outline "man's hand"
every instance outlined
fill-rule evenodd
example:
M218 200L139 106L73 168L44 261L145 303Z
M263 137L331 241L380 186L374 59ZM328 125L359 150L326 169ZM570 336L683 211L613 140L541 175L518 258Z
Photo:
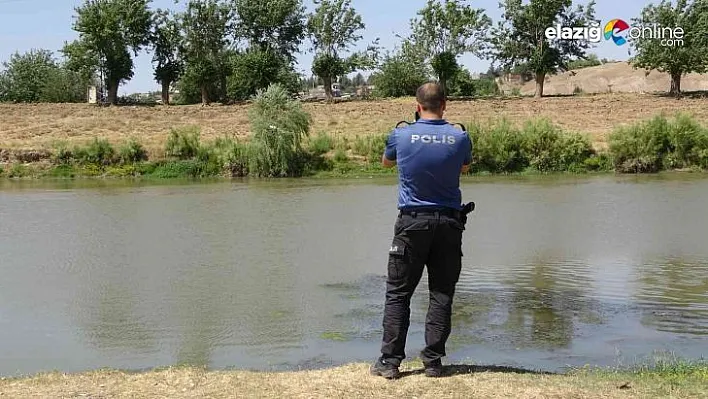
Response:
M396 161L392 161L388 159L387 159L385 155L383 155L382 158L382 166L386 168L390 168L395 166L397 162Z

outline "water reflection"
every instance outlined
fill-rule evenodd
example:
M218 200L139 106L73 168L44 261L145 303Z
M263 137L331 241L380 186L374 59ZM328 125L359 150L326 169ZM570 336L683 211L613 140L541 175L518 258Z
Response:
M647 263L641 266L639 276L639 291L635 296L642 313L641 319L642 323L662 331L679 334L708 335L708 261L692 262L682 259L675 259L671 258L659 262Z

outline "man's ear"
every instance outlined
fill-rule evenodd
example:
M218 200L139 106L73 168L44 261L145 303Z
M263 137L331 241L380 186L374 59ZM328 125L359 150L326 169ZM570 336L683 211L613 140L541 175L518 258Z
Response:
M445 100L441 102L441 112L445 112L446 110L446 102Z

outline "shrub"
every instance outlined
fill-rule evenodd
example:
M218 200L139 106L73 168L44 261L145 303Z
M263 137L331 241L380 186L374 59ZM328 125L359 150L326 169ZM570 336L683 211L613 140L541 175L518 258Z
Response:
M147 153L142 144L135 139L131 138L129 141L119 148L118 154L118 158L121 163L126 164L135 163L148 160Z
M524 155L524 142L523 137L518 130L513 128L507 120L502 120L500 123L485 131L478 125L474 124L469 133L473 143L473 159L471 171L488 171L494 173L517 172L521 171L528 166L528 161Z
M530 166L541 172L552 172L569 171L578 172L584 169L582 164L594 153L590 140L581 135L565 133L545 119L527 122L522 133L525 139L524 144L527 159Z
M111 144L107 140L95 138L87 147L74 147L73 156L80 164L86 165L107 166L115 162L115 151Z
M692 166L701 166L705 158L702 154L708 149L708 131L702 126L689 116L684 114L679 114L671 124L667 134L669 147L664 162L664 168L684 168Z
M334 148L334 141L332 137L324 133L320 133L310 140L308 148L312 153L318 155L322 155L330 151Z
M657 172L662 169L664 156L668 153L669 143L669 134L670 126L665 117L656 117L649 121L618 129L609 136L609 146L614 165L616 171L623 173Z
M200 132L198 127L193 126L170 130L170 135L167 141L165 150L166 156L184 160L191 159L197 156L200 145Z
M334 157L334 161L338 163L342 163L348 161L348 158L347 152L340 148L335 152Z
M296 176L302 173L302 140L309 135L309 128L312 120L310 115L303 110L300 102L291 99L286 89L281 84L272 84L265 90L259 90L249 115L253 134L249 159L249 171L261 177L275 177Z

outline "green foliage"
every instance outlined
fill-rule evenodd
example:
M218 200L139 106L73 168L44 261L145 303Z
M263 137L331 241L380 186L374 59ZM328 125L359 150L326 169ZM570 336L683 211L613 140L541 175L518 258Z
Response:
M684 30L683 43L672 46L663 46L661 40L647 37L643 37L630 41L637 54L631 61L635 68L643 68L647 70L656 70L670 74L672 78L670 90L671 94L679 96L681 92L680 84L682 75L693 72L702 73L708 71L708 59L705 55L708 51L708 0L679 0L674 7L671 1L663 0L657 5L650 4L643 9L640 18L633 18L633 25L649 26L655 23L668 28L680 27Z
M340 163L348 162L349 158L347 154L347 152L340 148L335 151L334 156L333 158L335 162Z
M113 164L115 161L116 152L112 145L105 139L94 138L94 139L87 147L76 147L72 153L75 160L81 164L86 165L107 166Z
M235 53L230 57L231 73L227 80L227 97L232 100L247 100L256 94L258 90L265 89L272 83L281 83L291 94L297 90L297 81L293 82L293 72L288 60L282 55L270 49L251 48L245 51Z
M31 50L24 54L14 53L8 62L2 62L5 70L0 73L0 101L17 102L80 102L85 100L86 90L86 81L81 78L80 74L71 71L56 63L50 50Z
M130 164L145 161L148 159L147 152L144 148L140 142L133 138L132 138L118 149L118 160L123 164Z
M388 136L387 134L377 134L373 135L357 136L353 142L352 146L352 150L354 154L365 157L369 163L379 163L383 154Z
M500 92L498 85L493 78L487 78L473 79L469 71L465 69L458 71L458 72L450 83L449 88L449 94L455 96L471 96L484 97L498 95Z
M656 172L665 169L696 167L706 168L708 164L708 130L704 127L699 125L690 117L686 115L679 115L673 120L669 120L662 116L658 116L649 121L618 129L609 136L610 153L617 172L628 173Z
M133 77L133 61L130 51L137 55L138 51L149 43L149 34L152 21L152 15L148 7L150 0L86 0L82 6L76 8L77 16L73 28L80 36L77 42L65 48L65 54L72 59L71 64L75 66L77 71L87 71L94 72L98 69L105 71L105 82L108 89L109 102L116 104L118 87L123 82L129 80Z
M308 149L315 155L322 155L327 153L334 148L334 141L332 137L324 133L320 133L315 136L310 138Z
M155 18L151 41L154 49L153 62L155 65L154 77L157 82L163 84L164 87L169 88L172 83L177 81L182 74L184 69L183 50L183 39L181 29L181 22L178 15L164 10L157 10L155 13ZM170 100L168 98L162 100Z
M521 172L529 168L533 170L545 173L550 172L572 172L576 173L591 170L598 170L606 167L603 159L591 159L596 155L588 138L582 135L565 132L545 119L530 120L520 129L514 127L505 119L496 124L483 128L479 125L475 124L470 132L473 143L473 162L471 168L472 172L510 173Z
M270 50L290 62L295 60L295 55L305 36L305 8L300 0L273 0L269 1L255 0L233 0L237 22L236 29L236 36L246 39L252 49L261 51Z
M230 23L232 14L232 8L218 0L190 0L187 5L187 9L181 17L184 43L184 58L186 63L185 78L197 87L203 104L209 104L217 93L225 96L226 87L223 87L228 73L228 54L227 49L230 44L228 36L231 29Z
M447 81L453 77L459 68L457 57L466 53L480 55L483 49L487 32L492 20L485 14L483 9L476 9L460 0L448 0L440 1L428 0L426 6L417 13L418 17L410 21L412 35L406 40L416 49L415 51L424 56L428 63L432 68L445 89L447 85Z
M309 130L312 119L310 115L302 109L301 103L291 99L284 87L278 84L272 84L267 89L259 91L249 114L253 135L251 143L252 151L250 159L250 171L258 176L271 177L281 177L298 175L302 173L301 155L303 151L301 146L303 139L309 135Z
M316 54L313 64L312 70L314 74L323 78L327 97L332 98L331 84L336 77L352 72L358 69L370 69L376 64L378 57L378 39L363 52L352 53L349 57L344 57L343 53L363 38L359 32L365 28L362 18L351 5L351 0L313 0L316 7L315 11L309 17L307 23L307 32L313 45L313 49Z
M195 126L190 126L188 127L171 129L170 134L166 143L165 152L166 156L183 160L191 159L197 156L200 148L200 129Z
M500 5L503 10L503 20L491 31L489 56L509 70L522 66L525 70L535 75L537 86L536 97L543 96L543 84L546 74L568 69L568 64L571 60L585 57L586 50L591 46L591 42L582 40L548 40L545 36L545 30L560 23L564 26L587 26L594 21L594 0L590 1L586 6L578 5L574 10L572 0L532 0L525 4L520 0L504 0Z
M27 177L31 176L31 170L25 165L20 163L16 163L12 165L7 174L9 178L20 178Z
M414 96L418 87L427 81L427 77L422 69L416 67L402 52L401 54L387 55L382 64L379 71L375 73L372 82L375 86L374 95L378 97L391 97Z
M584 58L580 58L567 62L567 70L576 70L589 67L598 66L603 64L598 58L596 54L590 54Z
M473 161L470 170L472 172L477 172L486 171L494 173L521 172L530 164L524 155L524 139L520 132L516 129L505 119L487 130L478 125L473 125L470 134L473 144Z
M551 124L549 120L541 119L532 121L526 123L523 129L525 156L530 166L536 170L542 172L576 171L582 169L584 163L594 152L591 144L588 138L577 134L569 134L562 132L560 128Z

